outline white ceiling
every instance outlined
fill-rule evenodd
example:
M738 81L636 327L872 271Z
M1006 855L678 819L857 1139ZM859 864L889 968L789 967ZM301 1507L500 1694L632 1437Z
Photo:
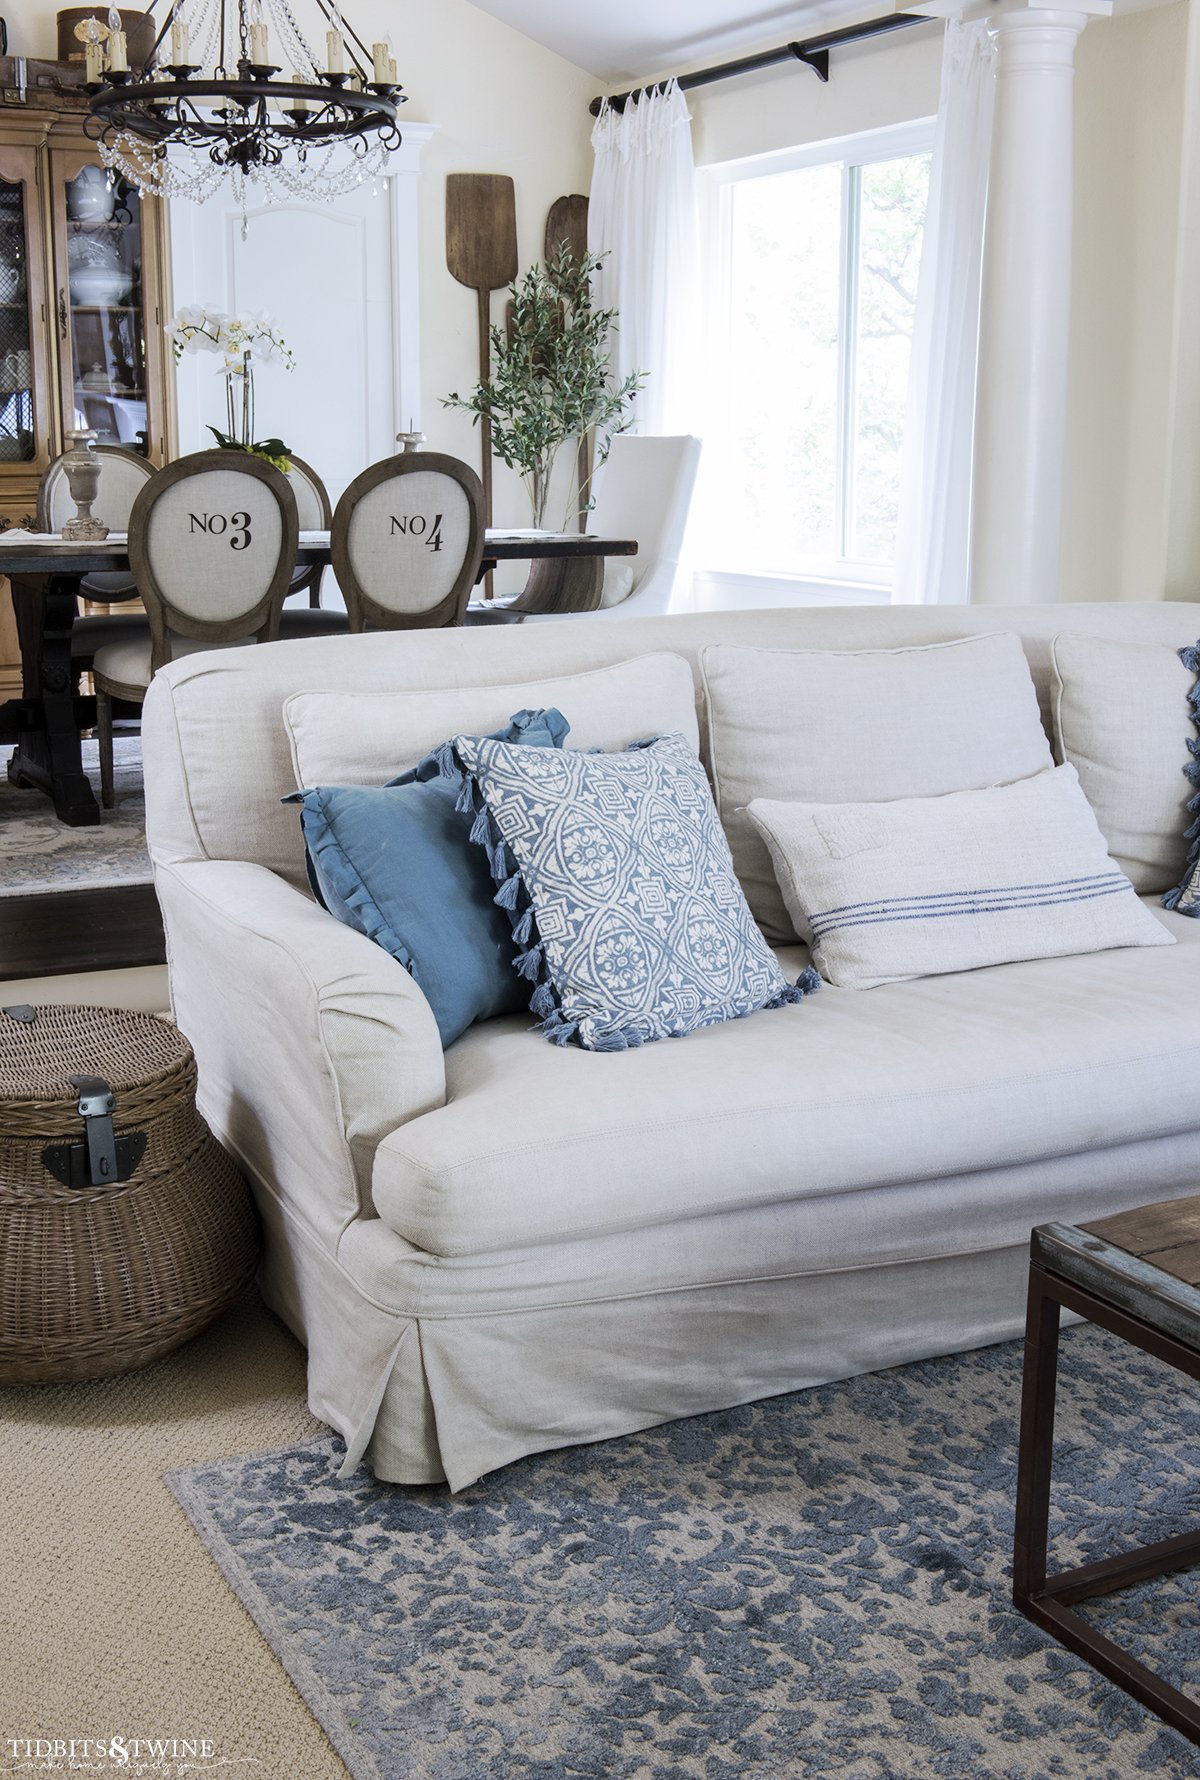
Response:
M474 0L485 11L607 82L632 81L685 68L701 59L721 59L760 47L776 36L780 42L818 32L841 16L867 16L862 0L803 0L798 4L770 4L768 0ZM877 9L882 14L895 8L885 0Z

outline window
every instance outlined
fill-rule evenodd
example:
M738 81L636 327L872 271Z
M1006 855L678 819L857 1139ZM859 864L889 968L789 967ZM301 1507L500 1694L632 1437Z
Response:
M894 556L901 452L916 289L927 198L932 122L708 169L707 285L712 294L705 423L705 484L692 554L704 567L757 574L885 582Z

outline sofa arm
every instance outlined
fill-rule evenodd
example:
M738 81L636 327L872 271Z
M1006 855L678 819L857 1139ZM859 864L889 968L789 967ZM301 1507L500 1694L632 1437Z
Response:
M292 1205L332 1248L349 1221L374 1213L369 1186L376 1146L389 1131L445 1101L444 1057L433 1013L416 983L393 958L262 866L243 862L195 861L158 866L156 887L164 918L174 1015L197 1054L200 1106L211 1127L267 1188Z

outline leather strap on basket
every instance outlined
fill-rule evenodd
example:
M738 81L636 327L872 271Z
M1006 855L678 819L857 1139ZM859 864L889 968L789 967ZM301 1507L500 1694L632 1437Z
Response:
M64 1184L74 1188L98 1187L120 1183L132 1175L145 1151L146 1135L138 1132L115 1136L111 1119L117 1102L108 1082L98 1076L75 1075L67 1078L78 1094L78 1110L84 1121L85 1139L83 1143L49 1145L42 1154L48 1171Z
M78 1110L85 1123L85 1128L90 1184L96 1187L117 1180L118 1169L112 1115L115 1108L115 1097L109 1084L101 1077L76 1075L67 1078L79 1094Z

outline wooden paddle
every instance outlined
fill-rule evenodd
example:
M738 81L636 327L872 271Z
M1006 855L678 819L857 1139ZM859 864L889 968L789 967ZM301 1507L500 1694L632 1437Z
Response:
M547 217L544 247L544 254L547 264L551 263L563 245L567 245L573 257L578 260L584 258L587 252L588 198L579 193L557 198L552 204Z
M544 245L544 256L547 264L551 264L565 244L575 260L582 260L587 253L588 198L581 194L572 194L555 199L547 215ZM590 441L586 432L578 439L576 468L580 502L577 524L581 534L586 528L586 514L583 510L584 493L590 473Z
M490 373L490 295L493 290L509 285L517 277L518 265L514 183L510 176L461 173L446 176L446 258L448 270L457 281L477 291L478 305L480 383L487 383ZM482 472L486 525L492 524L492 456L490 420L481 418ZM487 578L486 597L491 597L491 574Z

